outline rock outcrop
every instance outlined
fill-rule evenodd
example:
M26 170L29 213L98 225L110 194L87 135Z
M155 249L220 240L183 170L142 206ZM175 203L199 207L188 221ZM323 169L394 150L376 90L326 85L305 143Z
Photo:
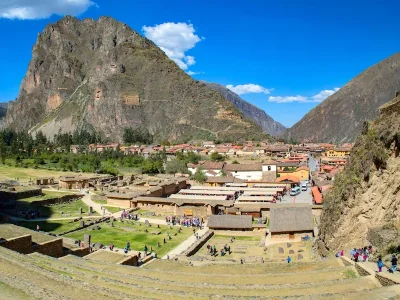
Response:
M236 106L247 118L251 119L262 128L264 132L272 136L278 136L282 134L286 129L286 127L280 123L276 121L271 117L263 110L255 106L244 100L238 95L227 88L219 84L213 83L203 82L208 86L214 90L218 92L227 100Z
M400 52L390 57L367 69L349 82L337 92L329 97L309 112L298 122L284 134L285 138L301 141L310 140L310 141L339 143L348 142L353 142L361 132L363 121L374 120L377 116L379 107L392 99L394 94L400 89Z
M102 17L98 20L88 19L81 20L68 16L53 24L49 24L39 35L33 49L32 58L16 101L10 103L6 121L9 126L18 130L29 130L33 133L41 129L49 138L59 131L70 132L78 128L100 132L107 138L114 141L121 141L124 127L145 128L157 139L186 140L193 138L200 139L230 139L247 138L263 136L261 128L248 119L218 93L209 88L203 83L194 80L183 71L152 42L131 29L126 25L108 17Z
M321 221L319 245L321 249L335 250L344 248L365 246L371 244L383 252L393 243L400 242L399 228L400 220L400 95L397 98L381 107L379 117L372 123L365 123L361 135L357 140L350 157L348 164L343 172L335 180L333 188L325 197Z

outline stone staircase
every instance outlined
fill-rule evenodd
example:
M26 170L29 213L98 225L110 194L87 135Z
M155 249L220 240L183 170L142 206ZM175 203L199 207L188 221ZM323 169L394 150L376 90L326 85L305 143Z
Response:
M90 260L70 255L58 259L37 253L25 255L0 247L0 299L27 299L31 298L50 299L120 299L124 298L157 299L193 299L212 298L235 299L253 297L251 298L322 299L386 299L400 297L399 286L382 287L373 276L358 276L354 266L344 266L340 261L335 259L318 262L289 264L281 263L248 264L208 264L193 266L179 261L157 260L142 268L118 265Z

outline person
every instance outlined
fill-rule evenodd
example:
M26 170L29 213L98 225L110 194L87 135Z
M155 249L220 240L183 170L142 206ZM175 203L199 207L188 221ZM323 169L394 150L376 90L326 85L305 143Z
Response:
M355 248L350 251L350 255L351 259L354 259L355 252L356 254Z
M341 250L340 252L340 256L344 256L344 250Z
M354 255L354 261L357 262L358 262L359 255L360 255L358 251L356 251Z
M395 254L393 254L391 261L392 265L391 269L393 273L397 270L397 264L398 260Z
M286 258L288 265L291 261L291 260L290 256L288 256L287 259Z
M147 255L147 251L148 249L146 245L144 247L144 251Z
M127 251L131 250L130 249L130 242L127 242L126 247Z
M382 268L384 265L381 257L379 257L378 260L377 264L378 268L378 272L382 272Z
M36 228L39 233L40 229L39 225L36 226L36 227Z

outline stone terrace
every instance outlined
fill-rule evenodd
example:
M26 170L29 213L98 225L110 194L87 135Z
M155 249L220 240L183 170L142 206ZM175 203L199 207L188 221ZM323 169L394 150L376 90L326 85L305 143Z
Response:
M344 266L340 260L330 259L323 261L291 264L277 263L251 264L209 264L201 266L193 266L178 261L156 260L143 268L139 268L89 260L70 255L59 259L36 253L25 255L0 247L0 287L3 294L13 299L23 299L29 296L44 299L114 299L131 298L174 299L183 298L188 299L219 298L226 299L255 298L272 299L278 297L288 299L295 298L320 299L383 299L400 296L398 286L382 287L373 276L358 276L353 266Z

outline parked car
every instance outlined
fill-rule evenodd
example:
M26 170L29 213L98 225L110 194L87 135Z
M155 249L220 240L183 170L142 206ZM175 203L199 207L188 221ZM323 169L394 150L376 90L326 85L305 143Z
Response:
M291 196L295 196L301 193L301 191L300 187L295 187L291 189L290 194Z

